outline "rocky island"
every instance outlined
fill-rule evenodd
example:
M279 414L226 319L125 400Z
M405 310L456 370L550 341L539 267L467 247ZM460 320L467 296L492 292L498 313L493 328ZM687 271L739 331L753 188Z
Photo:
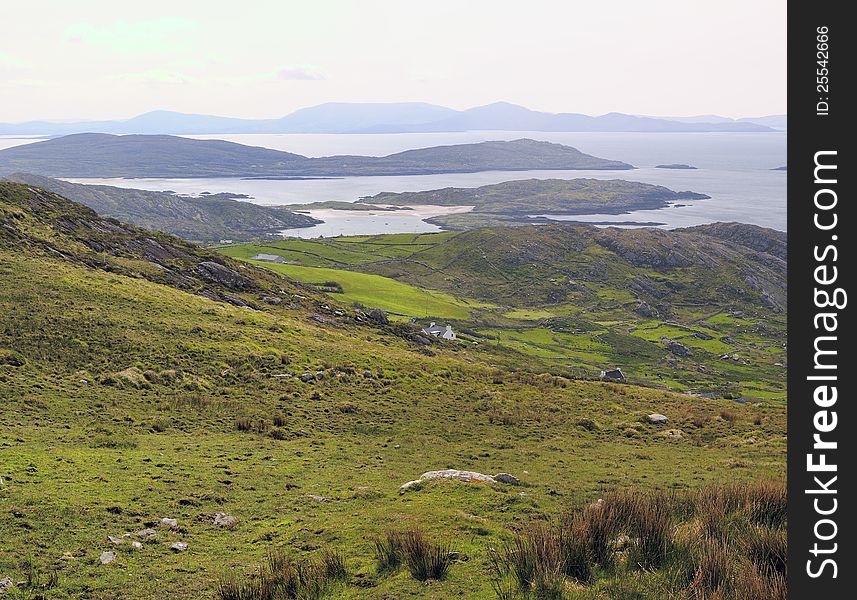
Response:
M661 169L686 170L695 170L698 168L691 165L679 163L673 163L669 164L664 164L656 165L655 169L656 168Z
M633 211L665 208L680 200L700 200L710 198L706 194L689 191L674 191L662 186L622 180L579 179L532 179L511 181L474 188L446 188L421 192L383 193L360 199L363 204L404 206L413 205L473 206L470 212L432 217L425 221L450 230L459 230L490 226L535 224L549 222L552 215L623 214Z

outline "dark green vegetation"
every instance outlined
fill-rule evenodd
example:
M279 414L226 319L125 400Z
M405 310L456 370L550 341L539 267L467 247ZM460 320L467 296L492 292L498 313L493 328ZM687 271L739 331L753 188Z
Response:
M222 239L244 240L257 239L284 229L307 227L322 222L309 216L295 213L280 207L268 207L240 201L228 193L219 193L198 197L184 197L171 192L159 192L100 185L83 185L26 173L17 173L6 176L6 180L40 187L90 207L99 214L151 229L170 233L186 239L207 242L216 242Z
M664 208L679 200L706 199L710 196L688 191L676 192L662 186L622 180L581 179L532 179L511 181L474 188L447 188L420 192L384 193L361 199L363 203L371 204L408 206L413 205L474 206L472 212L434 217L425 220L451 230L457 230L502 225L531 224L544 221L529 215L575 215L599 213L608 214L621 214L636 210L647 210Z
M629 164L590 156L568 146L531 140L497 141L416 149L381 157L363 156L338 156L311 158L291 153L219 140L203 140L161 135L115 135L88 133L67 136L0 150L0 173L28 172L55 177L257 177L292 177L374 175L407 175L495 170L509 171L539 169L633 169Z
M620 366L632 380L658 383L672 388L729 397L782 398L785 392L785 233L729 222L677 230L595 228L583 225L554 224L526 227L481 229L459 233L407 234L282 241L270 244L226 247L223 252L245 260L259 252L279 254L293 264L272 267L307 282L340 281L347 300L426 320L450 320L466 341L518 350L571 373L597 375L599 370ZM419 289L444 294L445 304L430 303ZM362 273L388 278L364 283ZM408 303L387 304L393 298L412 298ZM411 285L409 296L392 285Z
M488 343L475 346L424 339L409 324L391 323L279 275L178 240L98 216L89 209L28 186L2 183L0 189L0 576L27 582L24 597L108 599L215 598L252 580L271 581L304 594L368 598L446 597L494 598L491 551L513 540L522 523L548 520L600 497L604 488L691 489L719 480L741 483L785 475L785 409L783 403L736 404L642 387L570 379L566 366ZM450 467L516 474L522 485L433 481L401 494L398 487L426 470ZM426 544L412 544L401 569L379 570L373 542L390 529L408 530L421 527ZM596 581L584 587L598 598L628 598ZM655 411L669 416L668 426L651 424L644 416ZM618 571L615 586L631 585L637 574ZM236 517L227 526L214 523L217 512ZM100 555L115 551L115 560L101 565ZM454 553L439 557L432 549L446 546ZM635 597L661 599L656 590Z

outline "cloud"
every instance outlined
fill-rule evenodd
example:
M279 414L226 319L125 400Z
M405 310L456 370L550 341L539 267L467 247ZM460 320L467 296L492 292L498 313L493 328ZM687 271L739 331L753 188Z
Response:
M314 69L310 67L289 66L281 69L276 73L276 79L281 80L322 80L326 79L325 76Z
M18 56L6 52L0 51L0 67L17 68L23 68L28 64Z
M122 81L150 84L186 84L191 83L191 78L183 74L164 69L158 69L156 68L143 71L121 75L119 77Z
M73 24L66 29L66 37L74 42L82 42L93 46L105 48L122 53L131 54L155 52L169 52L181 47L187 47L191 45L188 35L196 28L196 23L185 19L168 17L159 19L132 22L124 21L117 21L104 25L95 25L88 23Z

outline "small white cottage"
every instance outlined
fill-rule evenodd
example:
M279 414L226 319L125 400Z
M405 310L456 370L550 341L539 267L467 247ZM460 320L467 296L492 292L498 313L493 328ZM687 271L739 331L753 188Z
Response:
M447 325L444 327L436 325L433 321L427 328L422 329L422 333L449 340L455 340L456 336L451 326Z

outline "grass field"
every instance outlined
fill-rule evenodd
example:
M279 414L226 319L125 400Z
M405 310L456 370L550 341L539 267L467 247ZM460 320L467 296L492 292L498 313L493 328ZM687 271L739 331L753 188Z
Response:
M366 598L497 598L496 551L520 538L527 528L556 520L620 489L634 494L695 492L708 484L748 484L785 477L786 413L784 402L738 403L690 396L656 388L574 379L567 366L501 345L413 341L408 324L373 325L351 306L270 272L225 259L210 278L217 256L169 238L118 225L24 187L0 185L0 528L0 581L7 577L16 585L9 597L102 600L168 598L224 600L222 582L251 580L271 555L316 561L337 551L347 574L311 597ZM641 569L623 558L583 583L563 579L560 597L570 600L662 600L667 568ZM406 568L383 570L375 555L375 541L389 530L416 528L441 545L448 570L442 578L420 581ZM515 475L521 484L429 481L401 493L400 486L427 471L450 468ZM727 515L735 545L752 539L752 513L737 505ZM525 346L557 343L575 335L522 329L516 342ZM217 512L236 517L229 527L214 524ZM656 425L646 417L653 412L668 416L668 424ZM688 539L670 535L670 548L685 548ZM153 538L135 535L148 527L155 531ZM747 600L728 590L728 600ZM166 257L154 263L153 248Z
M380 276L349 271L292 265L266 263L259 261L250 261L261 267L265 267L299 281L316 284L333 281L341 285L343 292L335 295L342 301L352 303L359 303L372 308L379 308L393 315L405 317L432 317L465 320L469 317L469 311L474 308L482 308L487 305L474 302L467 302L441 292L423 289Z

